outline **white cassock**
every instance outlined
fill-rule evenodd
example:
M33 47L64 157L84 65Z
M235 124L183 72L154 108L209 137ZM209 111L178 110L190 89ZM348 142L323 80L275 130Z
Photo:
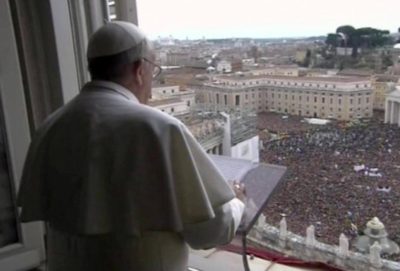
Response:
M42 220L48 222L48 259L49 271L86 271L90 270L103 271L154 270L177 271L186 270L188 254L188 245L196 249L208 248L227 243L233 238L243 212L243 204L234 197L234 193L210 159L185 126L178 120L146 105L140 104L132 93L118 84L104 81L94 81L87 84L76 98L50 116L33 138L25 164L17 203L22 207L21 218L23 222Z

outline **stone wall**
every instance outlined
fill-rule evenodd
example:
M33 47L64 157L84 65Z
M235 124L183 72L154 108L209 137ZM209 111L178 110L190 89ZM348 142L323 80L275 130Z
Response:
M370 247L370 254L363 254L349 250L349 241L343 233L339 238L339 246L324 244L315 239L314 226L307 227L307 236L303 237L287 231L287 223L285 217L281 220L279 229L264 222L266 217L261 216L258 222L248 236L248 241L256 245L299 259L306 261L319 262L325 263L343 270L374 271L382 270L389 271L400 270L400 263L383 259L381 257L381 246L377 243Z

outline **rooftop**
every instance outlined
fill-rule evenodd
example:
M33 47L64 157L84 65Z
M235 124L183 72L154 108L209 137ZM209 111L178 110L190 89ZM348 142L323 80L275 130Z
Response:
M388 94L388 96L398 98L400 97L400 87L396 87L398 88L392 92Z
M160 83L156 82L152 84L152 85L153 90L155 88L172 87L180 87L176 84L164 83Z
M343 83L369 82L369 79L364 77L337 77L339 76L331 77L304 77L282 76L260 75L242 76L237 75L233 76L221 76L218 78L229 80L241 81L245 80L254 79L260 79L283 80L297 81L308 82L322 82Z
M178 103L182 102L182 100L178 98L165 98L167 99L153 100L149 101L149 105L152 106L157 106L170 104L174 103Z
M378 74L374 76L376 81L379 82L390 82L397 83L400 77L400 76L385 74Z

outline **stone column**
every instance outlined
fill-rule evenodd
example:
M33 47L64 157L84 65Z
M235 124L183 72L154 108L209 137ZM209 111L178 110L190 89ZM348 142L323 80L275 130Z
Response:
M388 98L386 98L385 103L385 123L389 123L390 121L390 104L389 106L390 100L389 102Z
M400 116L400 102L396 101L394 103L394 124L398 124L397 125L399 124Z
M394 104L395 106L394 101L390 101L391 106L390 107L390 124L393 124L394 123L395 115L394 108L395 110L394 106Z
M397 124L400 128L400 102L397 102Z
M392 101L391 120L391 124L396 124L397 122L397 103L396 101Z

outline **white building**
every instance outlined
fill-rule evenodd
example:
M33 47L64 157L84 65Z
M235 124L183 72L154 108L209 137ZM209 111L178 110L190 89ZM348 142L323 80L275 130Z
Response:
M387 95L386 99L385 108L385 123L394 124L398 124L396 125L400 126L400 86L397 86L396 90L395 90Z
M300 70L298 66L294 65L279 65L281 66L276 66L260 68L255 69L251 70L245 74L256 76L264 76L262 75L269 76L288 76L297 77L299 76L299 72Z
M149 102L149 105L154 107L162 111L170 114L174 116L184 115L190 113L191 109L195 102L195 94L193 90L181 90L179 86L175 85L159 85L152 88L152 98Z
M224 60L222 60L218 62L216 68L217 72L222 73L228 73L232 72L232 67L231 62Z
M370 79L362 77L307 77L262 75L250 76L241 74L241 76L227 76L227 75L215 77L213 82L203 84L197 91L198 101L206 106L213 107L216 109L231 108L229 109L239 108L247 110L252 110L256 112L266 112L271 111L286 114L297 115L307 117L336 119L341 120L351 120L361 118L371 118L373 111L373 92Z
M336 50L336 54L342 56L348 56L352 55L353 48L349 47L337 47ZM358 48L357 51L357 53L361 53L361 48Z

